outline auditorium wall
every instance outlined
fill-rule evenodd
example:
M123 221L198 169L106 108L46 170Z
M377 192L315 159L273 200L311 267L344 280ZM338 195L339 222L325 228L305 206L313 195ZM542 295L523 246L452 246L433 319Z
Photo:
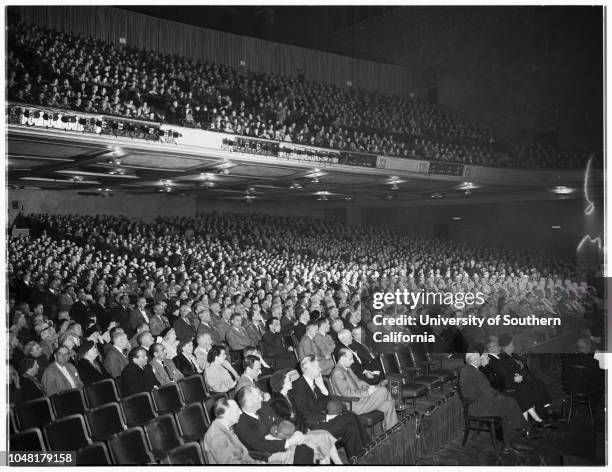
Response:
M127 46L157 51L166 54L172 54L203 61L211 61L240 69L243 60L246 70L297 77L298 68L302 70L306 79L331 83L344 88L349 80L353 87L385 90L395 93L406 94L411 91L412 73L410 68L357 59L198 27L160 19L111 7L93 6L22 6L11 7L10 12L17 12L24 22L92 37L120 46L120 38L125 38Z
M438 237L455 241L499 246L521 250L527 249L559 254L575 253L576 247L586 233L603 235L603 214L597 210L598 216L583 214L586 206L583 200L563 200L557 201L523 202L507 202L480 204L448 205L435 205L412 207L362 208L362 220L365 225L387 225L403 233L420 237L432 238ZM595 208L603 209L603 203L598 201ZM552 226L562 227L557 229Z
M25 214L34 213L65 214L91 215L100 214L123 215L148 221L159 215L166 216L195 216L195 198L161 195L134 195L121 192L113 192L112 196L95 196L79 195L77 191L61 191L26 189L10 189L7 198L10 220L20 211ZM17 209L13 209L13 202L16 202Z
M258 213L277 216L289 216L306 217L346 223L346 214L347 212L345 208L330 208L326 205L315 202L292 202L291 204L283 203L258 202L248 203L241 201L231 201L209 200L203 198L196 201L196 212L209 213L215 212L222 213Z

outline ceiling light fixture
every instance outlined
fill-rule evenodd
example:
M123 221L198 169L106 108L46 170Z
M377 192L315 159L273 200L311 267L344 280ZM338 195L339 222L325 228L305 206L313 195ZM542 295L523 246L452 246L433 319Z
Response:
M559 195L566 195L571 194L575 192L575 188L564 186L555 186L551 191L556 194Z
M472 182L466 182L468 181L464 182L457 188L460 190L472 190L482 187L479 185L477 185Z

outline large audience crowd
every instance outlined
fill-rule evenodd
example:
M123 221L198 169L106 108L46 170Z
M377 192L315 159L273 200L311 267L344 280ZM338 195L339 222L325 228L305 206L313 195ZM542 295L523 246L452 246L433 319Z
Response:
M105 43L99 40L24 24L11 18L8 29L7 86L9 99L18 102L136 119L170 123L228 133L358 152L478 165L542 168L579 168L585 165L588 155L575 152L561 152L551 147L516 151L466 119L451 115L438 106L421 100L370 90L342 88L328 84L283 76L241 72L226 66Z
M8 241L10 378L12 403L19 403L110 378L119 379L123 396L148 391L193 375L201 375L211 393L223 395L215 408L216 417L203 444L217 463L252 463L249 451L267 452L271 463L341 462L334 444L340 438L349 457L359 455L369 438L357 415L377 410L384 413L383 427L388 430L398 422L395 404L379 371L372 316L394 317L411 309L388 304L376 310L372 303L374 292L398 290L485 293L485 305L459 310L455 307L414 307L414 313L432 308L450 318L475 314L488 317L504 312L517 316L562 316L584 321L602 309L597 290L588 284L589 274L579 273L571 260L442 241L408 238L381 228L356 228L315 219L211 213L190 218L160 217L149 223L123 217L33 214L19 217L14 224L30 228L30 234ZM359 397L351 413L339 414L337 405L327 400L329 384L322 380L328 378L335 393ZM495 332L465 332L460 353L482 348ZM232 427L242 446L225 452L218 446ZM435 352L455 352L456 343L440 332L441 343L431 347ZM269 376L270 393L262 393L256 383L261 374ZM536 333L534 343L558 334L555 330ZM282 443L267 436L288 427ZM597 340L597 325L592 325L591 338Z

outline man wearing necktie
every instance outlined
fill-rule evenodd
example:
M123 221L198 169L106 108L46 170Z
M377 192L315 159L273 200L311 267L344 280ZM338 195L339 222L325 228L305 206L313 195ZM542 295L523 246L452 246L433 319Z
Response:
M397 414L395 410L395 402L389 391L385 387L381 386L370 385L358 378L351 369L353 362L353 353L348 347L344 347L339 350L338 357L338 362L330 377L333 386L338 395L350 397L358 397L359 401L353 403L353 411L358 414L366 413L378 410L384 414L383 426L385 430L392 428L398 421Z
M234 313L231 317L231 328L227 331L226 336L226 340L231 350L235 351L239 351L244 349L252 344L246 331L242 326L242 316L238 313Z
M165 348L162 344L156 343L150 347L149 351L151 358L150 365L156 378L162 386L172 382L176 382L184 378L184 375L177 369L172 360L166 358L166 353Z
M380 371L379 369L371 370L370 365L373 364L377 367L376 363L370 354L364 349L358 349L349 330L343 328L338 334L338 343L335 352L336 360L340 357L339 351L343 348L349 349L352 353L354 362L351 366L351 369L357 378L371 385L376 385L381 382Z
M360 455L369 440L368 433L356 414L348 411L338 415L327 415L327 404L330 399L330 394L324 384L321 374L321 369L318 362L314 356L307 356L300 361L300 365L303 375L293 382L293 398L301 423L311 429L323 429L330 432L334 436L341 439L349 458Z

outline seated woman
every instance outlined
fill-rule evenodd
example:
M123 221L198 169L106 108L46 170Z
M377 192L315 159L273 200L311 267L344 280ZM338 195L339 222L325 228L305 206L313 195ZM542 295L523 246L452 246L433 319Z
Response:
M179 353L177 349L179 342L177 339L175 329L168 327L161 332L160 335L162 338L161 344L166 348L166 354L167 358L172 359Z
M213 346L208 353L208 366L205 370L204 378L210 391L217 393L225 393L234 388L237 382L239 375L231 365L227 359L227 355L226 348L219 346Z
M76 365L77 371L85 386L86 386L98 381L112 378L105 368L99 357L99 352L96 344L92 341L87 340L77 349L77 354L79 358Z
M197 374L202 372L198 365L196 357L193 354L193 340L191 339L179 343L178 348L178 354L172 360L177 369L186 377Z
M330 460L334 464L342 464L342 461L338 454L335 444L337 440L332 434L325 430L309 430L299 421L296 409L288 393L292 389L293 381L299 377L299 375L296 370L285 369L275 372L270 379L270 384L272 392L269 405L277 416L282 420L288 421L296 425L296 429L302 431L305 435L305 444L314 450L314 456L315 460L319 460L321 464L329 464Z
M36 358L26 357L21 360L19 368L20 380L19 378L20 392L20 397L22 402L25 402L46 396L44 390L42 383L39 380L37 376L39 368Z
M286 347L281 334L281 324L278 318L270 317L266 323L266 331L262 337L262 353L266 361L271 367L274 370L296 367L296 359L292 352L292 347Z

